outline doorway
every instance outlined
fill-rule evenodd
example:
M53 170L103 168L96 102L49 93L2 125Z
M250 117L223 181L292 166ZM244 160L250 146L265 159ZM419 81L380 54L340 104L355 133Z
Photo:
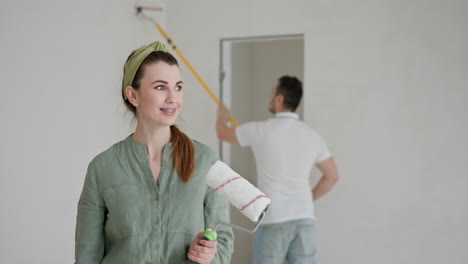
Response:
M220 39L220 100L230 109L233 116L239 124L251 121L265 120L273 116L268 110L269 100L273 87L281 76L286 75L295 76L304 82L304 35L299 34L295 35L286 35ZM250 149L226 143L220 141L219 150L222 160L229 165L244 178L256 186L256 170L254 157ZM234 230L235 235L234 252L230 263L252 263L253 251L253 235ZM230 220L232 224L249 228L255 225L235 208L231 206L230 211ZM303 121L303 101L296 111Z

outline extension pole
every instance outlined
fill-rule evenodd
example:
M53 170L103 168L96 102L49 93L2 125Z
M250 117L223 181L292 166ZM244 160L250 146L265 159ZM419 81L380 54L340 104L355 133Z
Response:
M156 24L156 27L160 33L161 33L168 43L174 50L193 74L198 80L211 97L217 104L220 104L220 101L214 94L200 76L195 70L184 56L171 40L167 34L159 24ZM231 123L236 127L239 126L238 122L234 119L232 115L231 114L230 119Z

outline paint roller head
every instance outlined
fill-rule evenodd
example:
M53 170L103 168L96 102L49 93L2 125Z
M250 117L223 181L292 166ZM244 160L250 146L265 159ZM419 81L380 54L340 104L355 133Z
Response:
M206 177L205 182L225 199L238 209L238 210L253 222L257 222L262 219L271 201L267 196L249 182L234 171L224 163L218 160L209 170Z
M137 1L135 4L135 8L137 13L137 15L141 13L142 13L143 10L154 11L160 11L164 10L160 7L154 7L149 5L142 2Z

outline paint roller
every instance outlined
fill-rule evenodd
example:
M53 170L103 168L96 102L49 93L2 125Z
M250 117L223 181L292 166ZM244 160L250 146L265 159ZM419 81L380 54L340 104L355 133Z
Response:
M211 187L225 199L235 207L243 214L252 221L257 223L254 229L250 230L224 222L220 222L215 225L214 228L205 230L203 238L205 240L216 240L217 236L216 230L219 225L225 225L244 232L254 233L260 224L271 201L268 197L244 178L242 177L227 165L221 161L218 161L212 165L207 174L204 182ZM186 260L185 264L196 264L191 260Z

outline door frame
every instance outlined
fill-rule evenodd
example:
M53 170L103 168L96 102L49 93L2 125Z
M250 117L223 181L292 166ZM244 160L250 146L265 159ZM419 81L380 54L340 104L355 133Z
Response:
M305 42L305 34L285 34L283 35L275 35L257 36L237 37L225 38L221 38L219 43L220 47L219 64L219 100L225 104L229 108L231 108L231 74L226 74L227 72L231 73L231 52L233 43L254 42L264 41L285 40L297 39L301 39ZM230 144L219 140L219 154L221 159L228 164L230 164Z

